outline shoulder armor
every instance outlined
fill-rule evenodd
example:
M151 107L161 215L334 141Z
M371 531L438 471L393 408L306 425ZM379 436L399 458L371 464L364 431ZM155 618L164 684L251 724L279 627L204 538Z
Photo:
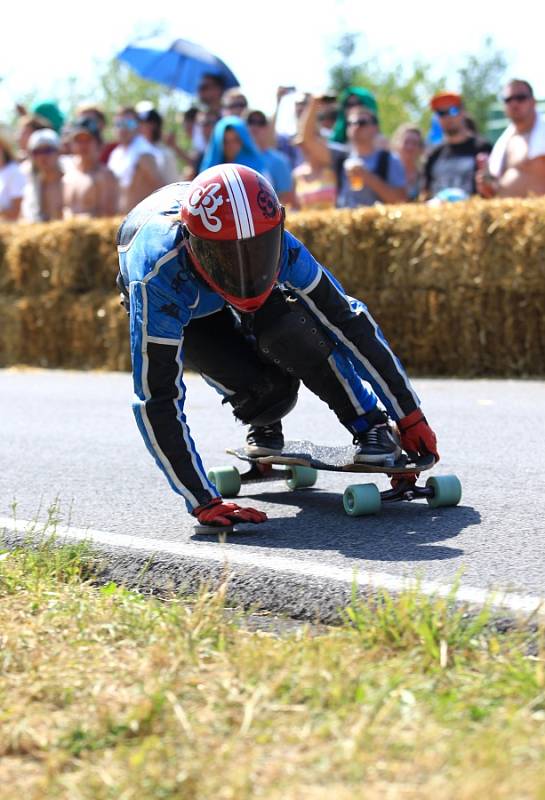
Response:
M117 232L116 243L119 249L127 250L142 227L154 216L174 216L178 222L181 205L188 193L189 182L177 182L163 187L151 194L131 210L122 223Z

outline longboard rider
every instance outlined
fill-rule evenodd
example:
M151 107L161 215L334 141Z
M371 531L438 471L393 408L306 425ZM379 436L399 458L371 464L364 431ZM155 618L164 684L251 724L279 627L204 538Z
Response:
M265 513L224 501L208 478L184 415L183 364L198 370L232 407L234 416L249 427L245 445L249 455L276 453L283 448L282 419L295 405L300 380L325 402L354 437L356 462L391 465L401 452L388 424L388 416L397 421L403 448L411 454L438 456L436 438L422 413L419 400L403 368L364 303L348 296L328 270L316 261L307 248L284 228L284 212L271 185L260 173L238 164L222 164L204 171L191 182L170 184L151 195L129 212L117 235L120 269L118 283L129 311L136 421L147 446L174 490L184 497L189 512L205 525L266 521Z

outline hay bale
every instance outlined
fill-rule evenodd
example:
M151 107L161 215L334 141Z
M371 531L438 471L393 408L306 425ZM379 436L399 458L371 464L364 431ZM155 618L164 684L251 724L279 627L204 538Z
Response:
M545 199L484 201L476 198L468 202L431 208L424 205L381 206L349 212L320 212L293 216L288 224L291 231L311 246L317 259L328 265L349 292L365 301L408 368L421 374L494 375L537 375L545 372L543 325L545 278Z
M22 297L18 302L21 317L22 339L20 354L22 364L43 367L66 367L64 354L69 346L66 329L66 323L72 300L63 293L51 292L35 297Z
M287 227L308 246L318 260L328 266L349 292L365 301L411 374L446 375L543 375L545 371L545 199L489 201L477 200L434 208L423 205L378 206L373 208L291 214ZM0 308L10 321L0 343L0 356L5 364L20 361L41 366L130 369L127 319L119 304L113 287L117 266L114 238L120 219L104 220L78 220L40 225L13 225L0 227ZM9 297L11 293L26 293L16 302Z
M22 329L20 311L16 299L12 297L8 297L0 295L0 367L6 367L22 363L21 358Z
M12 238L12 230L14 225L5 223L0 225L0 293L10 293L14 291L14 286L11 274L10 274L6 258L6 253L8 245Z
M64 289L77 292L83 292L95 289L110 289L114 287L117 270L117 255L115 245L115 234L120 220L114 219L101 220L75 219L67 221L17 226L7 249L6 258L11 279L16 291L26 294L36 294L53 289Z
M408 286L448 289L460 285L479 285L485 280L490 285L501 285L517 279L526 272L525 283L540 284L545 276L545 199L486 201L476 198L466 203L449 204L434 208L424 205L379 206L351 211L332 211L292 214L288 221L288 228L310 248L317 259L328 266L348 289L355 292L398 286L402 291Z
M79 295L70 294L53 290L38 297L21 298L13 305L18 309L20 326L19 343L17 349L13 343L9 349L18 354L7 363L19 363L35 366L55 368L126 370L130 368L130 354L127 316L112 294L100 290Z
M95 291L82 296L73 303L67 322L67 329L70 345L65 354L66 363L76 368L95 368L115 370L125 370L130 368L130 353L128 319L116 296L104 291Z

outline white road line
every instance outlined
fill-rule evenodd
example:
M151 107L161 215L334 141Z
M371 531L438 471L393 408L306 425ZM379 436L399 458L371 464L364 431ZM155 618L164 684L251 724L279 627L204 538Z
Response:
M209 561L235 566L254 567L275 572L296 574L302 577L335 581L351 585L355 582L359 586L398 592L417 586L421 594L445 597L452 591L452 584L429 581L420 581L388 573L360 569L359 566L336 567L300 559L241 552L230 548L228 544L214 544L178 542L112 533L105 531L62 526L46 527L46 523L0 517L0 531L13 531L34 538L55 534L59 539L93 542L97 544ZM518 613L545 615L545 600L539 596L506 592L495 592L462 584L457 590L456 597L459 602L482 606L488 603L490 607L505 609Z

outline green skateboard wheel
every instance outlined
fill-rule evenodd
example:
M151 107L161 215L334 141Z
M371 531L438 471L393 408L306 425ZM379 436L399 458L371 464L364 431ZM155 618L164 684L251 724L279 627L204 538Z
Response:
M297 465L291 465L287 471L289 476L286 480L286 484L292 491L300 488L305 488L313 486L317 482L318 473L316 469Z
M462 488L461 483L457 476L453 475L438 476L429 477L426 482L426 487L431 487L434 493L432 497L426 498L430 507L435 508L439 507L456 506L460 502L462 494Z
M346 514L353 516L359 516L375 514L379 512L381 507L381 496L378 487L374 484L358 484L348 486L345 491L343 497L343 504Z
M237 496L241 487L241 477L239 472L235 466L222 466L210 469L207 474L209 480L214 484L221 495L226 498L232 498Z

